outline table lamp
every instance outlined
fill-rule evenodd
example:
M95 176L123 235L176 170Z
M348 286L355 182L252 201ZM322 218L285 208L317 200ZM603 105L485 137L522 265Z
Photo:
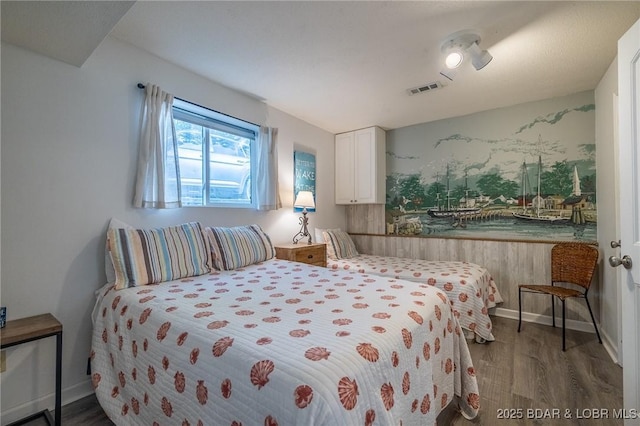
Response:
M296 198L294 203L294 207L303 208L302 212L303 216L299 218L299 220L301 227L300 231L293 237L293 243L296 244L305 237L308 237L308 244L312 244L312 237L308 231L308 227L307 208L315 208L315 204L312 192L308 191L299 191Z

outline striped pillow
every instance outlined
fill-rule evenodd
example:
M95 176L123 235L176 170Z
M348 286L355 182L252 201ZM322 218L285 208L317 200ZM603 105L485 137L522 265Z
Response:
M231 227L206 227L205 232L210 242L213 258L213 263L215 268L221 270L231 270L273 258L275 254L271 241L267 234L262 230L260 225L254 225Z
M351 258L357 256L358 254L356 247L348 233L339 229L328 229L323 232L323 238L327 248L327 256L334 260Z
M116 275L114 266L112 260L109 247L109 242L108 233L107 231L107 236L105 248L105 274L107 278L107 283L114 284L116 281ZM119 220L115 218L112 218L108 226L108 229L115 228L126 228L133 229L134 227Z
M205 274L211 271L211 258L200 223L193 222L171 227L151 229L112 228L108 230L109 248L116 275L115 289L120 289L156 283Z

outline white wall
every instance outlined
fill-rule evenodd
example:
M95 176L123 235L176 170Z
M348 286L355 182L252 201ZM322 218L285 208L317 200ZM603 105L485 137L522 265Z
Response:
M622 237L618 225L618 144L613 132L618 120L614 120L614 102L618 102L613 94L617 94L617 59L612 63L595 90L596 114L596 157L598 209L598 222L597 239L599 244L601 257L600 268L600 297L601 311L600 320L601 332L605 346L614 360L618 360L620 345L620 312L618 304L619 300L617 275L619 268L614 269L608 265L607 259L613 255L620 256L620 249L612 249L609 243L613 240L618 240Z
M297 214L293 214L293 150L300 149L317 154L317 213L310 213L311 226L345 227L344 207L334 205L333 135L241 93L221 86L115 39L107 38L81 69L2 43L1 60L2 95L1 220L1 305L7 306L9 320L51 311L64 325L63 404L91 392L85 369L90 349L91 321L94 293L104 282L104 238L109 218L116 217L135 226L161 226L197 220L206 225L260 224L276 243L288 241L298 230ZM188 208L165 211L150 211L131 208L133 192L142 91L135 87L138 82L153 82L179 97L248 121L279 128L278 150L280 187L284 208L273 212L258 212L246 209ZM54 375L54 338L7 349L7 371L2 374L1 417L4 424L40 409L53 407Z

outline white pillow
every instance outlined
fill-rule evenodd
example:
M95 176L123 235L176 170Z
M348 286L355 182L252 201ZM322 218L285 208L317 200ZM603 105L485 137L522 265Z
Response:
M109 224L107 232L107 236L105 246L105 272L107 280L107 283L112 284L116 283L116 275L115 270L111 256L109 248L108 229L133 229L134 227L113 217Z
M323 228L315 228L315 242L318 243L326 243L326 241L324 239L323 233L327 230Z

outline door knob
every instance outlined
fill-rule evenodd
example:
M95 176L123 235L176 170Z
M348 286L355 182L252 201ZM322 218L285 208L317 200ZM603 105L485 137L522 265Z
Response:
M609 262L612 267L616 267L622 265L623 265L625 269L631 269L632 265L632 260L630 256L626 255L625 255L621 258L617 258L619 257L613 256L609 257Z
M610 245L611 245L612 248L617 248L621 246L621 244L620 240L616 241L611 241Z

